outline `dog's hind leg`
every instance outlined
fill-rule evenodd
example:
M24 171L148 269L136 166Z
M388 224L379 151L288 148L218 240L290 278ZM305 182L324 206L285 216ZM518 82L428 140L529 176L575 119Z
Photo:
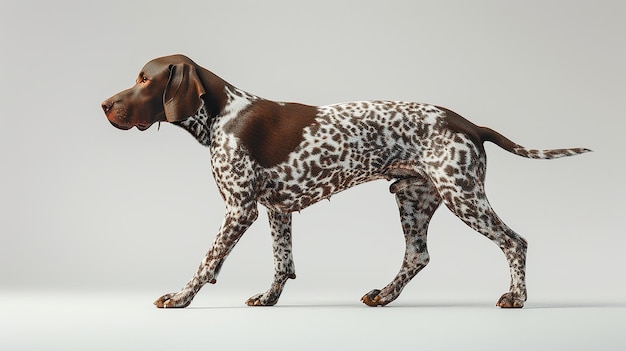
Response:
M453 177L444 177L435 175L431 176L445 205L458 217L469 226L497 244L503 252L509 265L511 278L509 291L501 296L496 305L503 308L522 308L527 297L525 278L525 272L527 245L527 241L511 229L497 216L487 199L484 188L484 171L486 162L484 157L473 156L474 162L461 164L451 160L444 169L448 169L448 173L453 174ZM465 168L465 171L458 172L452 170L459 170Z
M361 300L367 305L372 306L385 305L396 299L409 281L429 263L429 255L427 249L427 232L430 220L442 201L431 182L421 177L414 177L397 181L391 185L390 190L395 195L400 214L401 221L406 243L405 253L401 268L393 280L381 290L373 290L364 295Z
M491 240L498 245L503 252L509 265L511 278L509 291L501 296L496 305L503 308L519 308L523 307L527 297L525 278L525 270L527 246L526 240L508 227L496 214L489 204L481 189L476 194L471 202L467 202L467 193L463 196L459 196L453 201L448 200L453 198L447 193L442 194L445 203L455 214L469 226Z
M250 306L270 306L276 304L284 288L285 284L288 279L295 279L295 268L292 255L292 244L291 227L292 229L291 213L282 213L268 210L268 214L273 242L273 250L275 270L273 282L270 287L266 292L255 295L247 300L246 304Z

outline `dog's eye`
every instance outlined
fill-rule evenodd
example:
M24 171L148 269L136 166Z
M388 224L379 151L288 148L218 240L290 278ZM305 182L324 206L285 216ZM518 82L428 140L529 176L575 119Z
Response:
M149 80L145 75L141 75L138 79L137 82L140 83L144 83L148 81Z

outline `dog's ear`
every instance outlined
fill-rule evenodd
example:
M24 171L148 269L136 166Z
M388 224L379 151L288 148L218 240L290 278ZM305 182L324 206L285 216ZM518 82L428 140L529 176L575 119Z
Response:
M174 122L183 120L195 114L202 104L201 96L206 93L203 85L196 71L195 66L187 63L180 63L169 65L169 77L163 97L165 117L168 122Z

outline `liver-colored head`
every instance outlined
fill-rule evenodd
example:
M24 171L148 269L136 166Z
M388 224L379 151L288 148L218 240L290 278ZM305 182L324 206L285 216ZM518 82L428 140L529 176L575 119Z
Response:
M134 86L109 98L102 103L102 107L110 123L117 128L126 130L135 127L141 130L149 128L153 123L162 121L173 122L183 120L195 113L201 106L201 96L206 93L205 86L198 72L199 68L192 60L182 55L173 55L155 59L149 62L141 69Z

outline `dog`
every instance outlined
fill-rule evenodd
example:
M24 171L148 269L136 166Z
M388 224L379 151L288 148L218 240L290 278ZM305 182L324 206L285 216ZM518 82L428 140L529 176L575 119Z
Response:
M409 281L429 263L426 238L431 217L442 202L466 224L498 245L508 261L511 277L509 290L500 297L496 305L502 308L522 308L527 298L525 275L527 241L507 226L496 214L488 202L484 187L486 164L484 142L489 141L514 154L533 159L551 159L585 153L592 150L581 148L545 150L526 149L489 128L477 126L451 110L430 104L393 101L368 101L344 103L318 107L296 103L274 102L248 93L235 87L182 54L153 59L143 67L134 86L104 101L102 107L110 124L124 131L133 127L143 131L155 123L169 122L186 130L210 150L213 175L226 206L225 217L215 240L192 279L178 292L161 296L153 303L160 308L181 308L189 305L203 285L215 282L224 261L246 230L257 219L259 203L266 207L270 223L275 267L273 281L267 291L251 297L245 302L251 306L269 306L277 303L287 280L296 278L292 253L291 214L350 187L373 180L384 179L392 181L390 192L395 195L407 247L400 271L386 287L369 291L361 299L367 306L384 306L395 300Z

